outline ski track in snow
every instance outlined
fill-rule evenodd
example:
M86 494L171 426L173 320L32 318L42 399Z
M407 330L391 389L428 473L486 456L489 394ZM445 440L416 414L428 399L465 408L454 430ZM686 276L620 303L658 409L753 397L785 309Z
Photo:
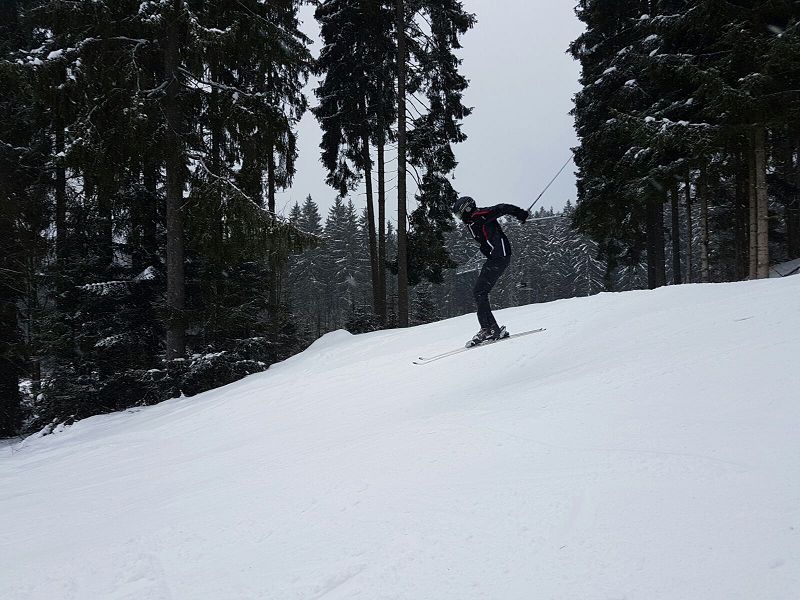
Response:
M324 336L302 354L230 386L151 407L90 418L56 434L0 446L0 599L130 600L363 599L797 600L800 594L800 277L732 284L691 285L559 301L497 312L511 332L546 326L546 331L418 366L411 360L460 346L475 327L473 315L415 328L353 336L341 331Z

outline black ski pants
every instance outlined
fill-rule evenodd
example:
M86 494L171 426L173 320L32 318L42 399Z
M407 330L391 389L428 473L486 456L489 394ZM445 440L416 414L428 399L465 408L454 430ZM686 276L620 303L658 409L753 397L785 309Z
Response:
M511 262L511 256L492 258L487 259L482 268L474 287L473 292L477 308L477 315L481 328L488 328L498 325L492 313L489 300L489 294L494 286Z

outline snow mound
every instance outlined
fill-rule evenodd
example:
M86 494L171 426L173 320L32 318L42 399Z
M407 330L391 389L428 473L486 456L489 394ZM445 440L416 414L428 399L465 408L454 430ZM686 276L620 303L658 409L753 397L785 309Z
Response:
M312 343L307 350L309 354L314 352L331 350L346 343L354 338L354 336L345 330L338 330L324 335Z
M473 315L415 328L353 336L341 331L325 336L300 355L227 387L147 408L88 419L55 434L0 448L0 599L193 599L488 599L797 600L800 553L800 335L800 276L735 284L690 285L525 306L497 313L511 332L546 326L546 332L473 350L422 367L411 360L462 346L476 328Z

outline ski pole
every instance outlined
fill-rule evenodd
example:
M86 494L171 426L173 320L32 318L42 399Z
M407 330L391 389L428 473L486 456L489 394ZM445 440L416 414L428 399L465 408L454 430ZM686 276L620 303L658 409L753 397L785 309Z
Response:
M567 166L573 159L572 153L568 159L561 168L547 185L527 209L530 214L531 210L560 175Z

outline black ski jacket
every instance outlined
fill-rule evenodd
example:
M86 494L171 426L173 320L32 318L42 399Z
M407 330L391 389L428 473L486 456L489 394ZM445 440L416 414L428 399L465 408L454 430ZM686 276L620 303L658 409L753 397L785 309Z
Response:
M502 216L511 215L523 221L527 218L528 214L525 210L516 206L507 204L499 204L493 207L477 208L464 221L474 239L480 243L480 251L488 258L501 258L511 256L511 246L497 219Z

